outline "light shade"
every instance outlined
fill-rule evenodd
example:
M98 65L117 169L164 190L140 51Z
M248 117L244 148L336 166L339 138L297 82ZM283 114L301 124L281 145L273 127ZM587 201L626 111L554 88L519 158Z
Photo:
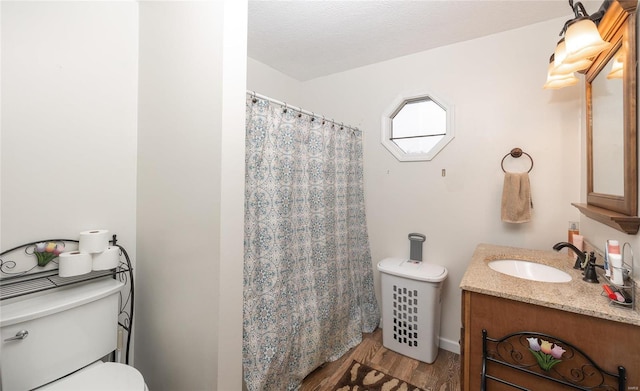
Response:
M581 59L577 61L572 62L567 60L567 56L565 39L563 37L558 43L554 52L553 73L556 74L564 74L571 73L588 68L591 65L592 61L588 59Z
M623 77L624 61L624 55L622 50L620 50L614 58L610 73L607 75L607 79L621 78Z
M561 74L557 74L553 72L554 67L553 62L549 62L547 80L543 87L545 89L557 89L569 86L572 86L577 84L579 80L575 76L573 73Z
M574 62L592 57L608 48L611 44L602 39L594 22L586 17L577 20L569 25L565 34L566 50L566 57L565 61Z

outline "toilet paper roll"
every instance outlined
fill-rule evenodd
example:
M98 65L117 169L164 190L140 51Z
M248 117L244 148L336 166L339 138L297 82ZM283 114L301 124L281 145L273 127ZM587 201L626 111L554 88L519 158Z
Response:
M87 253L99 253L105 251L109 245L109 230L88 230L80 233L79 246L79 251Z
M106 250L102 252L92 254L93 270L107 270L112 269L117 267L119 263L119 248L112 246L108 246Z
M64 252L59 255L59 268L58 273L60 277L70 277L85 274L91 272L92 268L92 259L91 254L78 251L71 251L69 252Z

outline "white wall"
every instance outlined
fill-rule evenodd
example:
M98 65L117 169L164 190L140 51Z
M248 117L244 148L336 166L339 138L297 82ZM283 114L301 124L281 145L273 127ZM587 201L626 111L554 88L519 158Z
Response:
M4 46L3 35L3 30L1 26L3 26L2 19L2 5L0 2L0 248L4 248L2 244L2 223L1 225L2 217L2 193L3 195L2 172L3 163L2 154L2 130L3 126L2 121L2 114L4 107L2 104L2 99L4 94L2 91L2 79L3 75L2 70L3 59L2 52L2 47Z
M105 227L118 234L121 244L137 259L136 272L135 361L152 390L241 390L244 142L244 95L246 88L246 1L233 0L208 2L0 2L2 51L0 224L2 249L37 239L75 237L81 230Z
M152 390L239 390L241 386L241 359L244 155L244 101L246 62L246 1L195 2L140 2L140 41L138 226L137 339L136 362Z
M251 58L247 58L247 87L250 91L270 97L296 106L301 99L302 94L301 90L302 86L300 82L272 68L265 64Z
M4 1L0 5L2 12L1 167L1 248L5 249L35 240L61 238L77 239L80 231L96 228L106 228L117 234L121 243L135 259L136 247L135 239L137 88L137 5L135 1L112 2L20 2Z
M222 119L218 129L221 133L220 154L221 163L220 184L221 189L219 210L220 214L220 268L219 275L220 287L219 291L220 299L218 315L218 378L216 390L238 391L242 383L242 339L244 248L244 191L245 169L245 99L247 64L247 38L248 4L247 0L227 0L225 3L224 16L222 108Z
M552 244L566 239L567 220L578 220L578 212L570 204L580 197L580 93L578 87L554 91L542 90L547 66L561 20L554 20L499 34L383 62L302 83L300 101L290 103L364 129L365 193L373 267L384 257L409 255L408 232L420 232L427 236L424 251L425 261L445 265L450 273L444 287L441 337L445 348L456 351L459 338L461 293L458 286L476 245L482 242L551 250ZM380 143L381 115L399 94L417 92L431 93L455 107L455 139L430 162L398 162ZM520 147L534 158L535 165L530 175L534 207L533 222L519 225L502 223L500 219L500 204L503 176L500 160L514 147ZM521 161L506 161L506 167L515 169ZM446 177L441 176L441 169L446 169Z

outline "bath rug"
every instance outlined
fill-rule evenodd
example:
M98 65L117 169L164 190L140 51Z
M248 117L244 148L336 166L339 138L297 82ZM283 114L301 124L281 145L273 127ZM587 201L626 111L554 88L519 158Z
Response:
M333 391L427 391L423 389L398 379L360 363L354 360L333 389Z

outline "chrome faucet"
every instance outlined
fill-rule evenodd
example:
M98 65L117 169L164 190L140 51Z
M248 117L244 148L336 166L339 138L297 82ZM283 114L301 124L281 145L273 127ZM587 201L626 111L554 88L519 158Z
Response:
M553 248L556 252L566 247L572 250L577 256L575 263L573 267L575 269L582 269L586 266L587 260L587 253L580 250L572 244L568 242L559 242L554 245Z

